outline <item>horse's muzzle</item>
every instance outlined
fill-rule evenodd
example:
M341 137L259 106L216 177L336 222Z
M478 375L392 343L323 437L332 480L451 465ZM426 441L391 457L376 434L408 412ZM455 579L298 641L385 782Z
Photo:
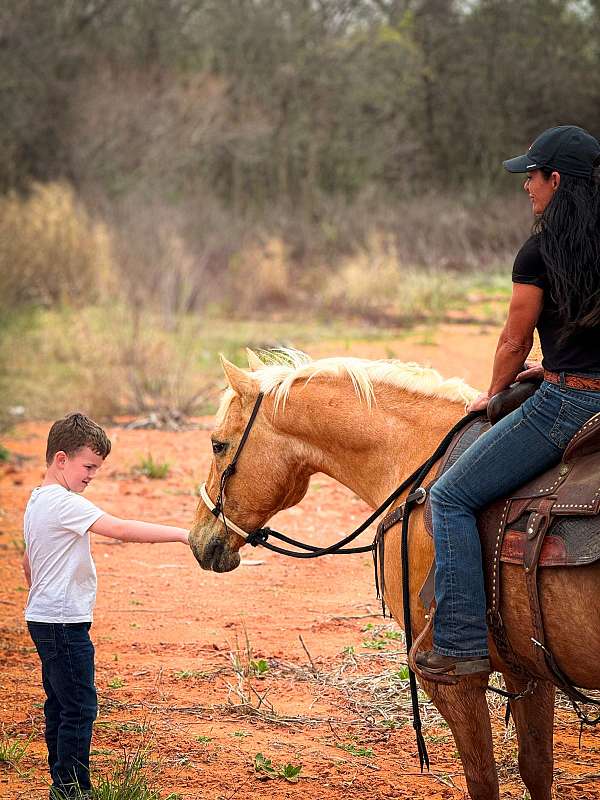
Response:
M202 568L206 570L211 570L220 573L232 571L240 565L240 554L226 546L219 538L213 537L207 543L203 545L194 541L190 541L190 545L196 559Z

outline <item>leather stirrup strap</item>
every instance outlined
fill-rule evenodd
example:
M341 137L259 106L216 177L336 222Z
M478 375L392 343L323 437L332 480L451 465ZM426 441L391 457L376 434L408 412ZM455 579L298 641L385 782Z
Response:
M521 664L512 647L505 628L500 611L501 598L500 577L502 545L507 521L511 507L511 500L506 500L503 506L495 537L486 540L487 548L486 558L491 562L491 569L490 584L488 596L489 607L487 613L487 623L495 643L499 655L514 674L528 681L532 678L531 673Z
M545 645L545 637L543 619L540 605L538 587L538 569L541 550L550 521L552 508L555 502L554 498L546 497L540 501L538 509L532 512L527 523L523 562L533 631L535 640L541 645ZM548 668L543 648L534 644L536 661L543 676L554 680Z

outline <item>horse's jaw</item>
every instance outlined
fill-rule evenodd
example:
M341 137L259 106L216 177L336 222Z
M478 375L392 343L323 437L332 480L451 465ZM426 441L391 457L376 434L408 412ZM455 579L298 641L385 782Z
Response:
M222 536L222 532L211 530L211 526L204 528L200 525L196 525L191 529L189 540L191 549L197 561L203 569L222 573L234 570L240 563L239 549L233 549Z

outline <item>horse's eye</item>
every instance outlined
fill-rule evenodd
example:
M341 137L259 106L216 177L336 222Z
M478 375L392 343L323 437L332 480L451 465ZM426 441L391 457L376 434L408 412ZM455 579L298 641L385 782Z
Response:
M217 441L213 441L212 444L213 453L216 455L222 454L226 449L227 448L227 444L222 442Z

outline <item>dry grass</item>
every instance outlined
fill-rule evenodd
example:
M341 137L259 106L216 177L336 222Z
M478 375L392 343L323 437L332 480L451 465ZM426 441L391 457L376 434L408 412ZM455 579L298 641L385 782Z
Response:
M72 302L86 302L97 296L102 289L107 290L111 280L111 252L108 231L103 225L93 221L76 198L74 190L66 183L36 184L31 185L30 194L24 198L12 193L0 200L0 309L10 309L23 304L32 303L50 306Z
M270 236L265 240L251 243L232 260L230 267L228 297L232 312L239 316L240 311L247 313L270 311L274 309L289 308L293 303L299 289L293 283L293 264L289 254L289 249L281 238Z
M47 418L77 408L95 417L106 418L121 413L144 413L149 410L186 415L201 407L214 383L217 364L216 353L206 351L199 320L187 319L175 330L166 330L157 315L145 313L135 318L125 306L76 309L68 308L34 315L24 329L15 324L12 329L14 339L18 337L19 348L11 347L11 335L0 344L0 362L4 362L4 404L9 405L24 405L27 418ZM207 376L203 368L209 359L214 362L213 374Z
M411 324L424 321L440 321L450 309L459 307L463 304L473 281L473 275L463 276L455 275L440 269L421 269L399 265L395 260L381 254L363 253L348 260L325 284L322 295L325 305L336 313L342 314L347 313L357 314L370 318L386 318Z
M211 413L216 409L224 380L218 357L219 353L242 366L246 366L245 346L260 350L283 346L311 350L313 343L331 339L349 342L355 339L384 340L399 333L379 326L367 328L360 322L350 323L342 319L329 321L293 314L290 320L236 320L217 316L202 318L195 315L177 315L174 326L166 327L162 313L147 309L134 313L128 305L116 303L78 308L67 306L60 309L31 312L5 318L5 335L0 338L0 418L12 418L7 410L22 407L24 419L59 417L76 407L96 418L105 419L124 414L148 416L154 413L163 420L177 419L193 414Z

